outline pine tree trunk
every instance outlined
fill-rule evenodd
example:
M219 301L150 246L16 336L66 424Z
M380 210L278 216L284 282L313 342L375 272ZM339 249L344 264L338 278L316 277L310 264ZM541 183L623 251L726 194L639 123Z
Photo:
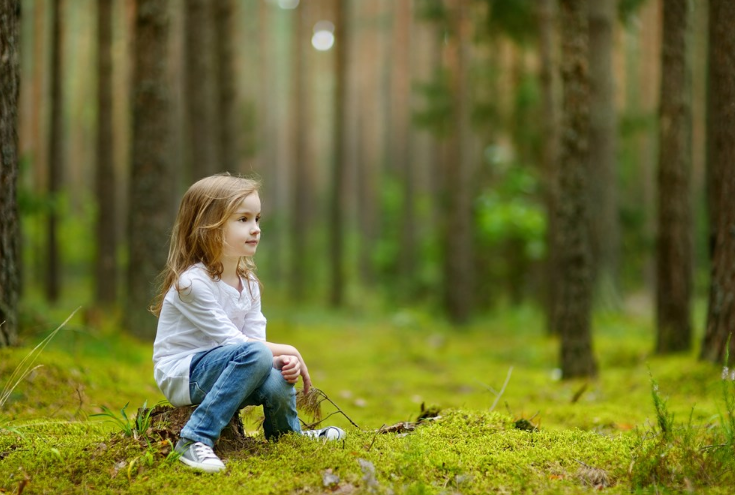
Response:
M333 117L334 124L329 209L330 220L329 233L328 263L330 268L329 302L332 307L339 307L343 305L345 283L344 278L343 260L344 254L344 223L345 189L344 178L345 164L344 159L345 117L347 70L347 33L346 24L348 17L344 2L337 0L335 4L335 46L335 75Z
M735 32L735 3L728 0L710 0L709 82L708 155L710 208L709 215L713 228L711 276L706 331L701 352L701 359L723 363L728 341L730 361L735 355L735 339L732 335L735 325L735 239L735 151Z
M451 121L447 127L452 130L445 147L444 164L446 211L445 223L442 235L444 246L444 300L448 315L453 322L461 324L466 323L471 315L473 300L472 200L474 196L472 190L471 145L469 145L471 104L469 98L469 58L467 52L470 41L470 8L466 0L450 0L452 23L452 35L446 45L446 66L451 79L452 105Z
M117 251L116 220L116 202L115 173L113 147L112 67L112 0L98 0L97 5L98 11L97 26L98 54L97 58L98 66L98 120L96 178L97 217L96 236L97 253L95 263L95 301L102 306L110 306L116 301L117 291L117 278L116 255Z
M61 32L61 0L53 0L51 17L52 33L51 73L50 116L48 167L48 180L47 189L50 205L47 222L47 263L45 269L46 297L49 302L56 302L60 294L60 274L61 266L58 242L58 202L65 161L63 141L63 113L62 106L63 102L61 64L61 49L62 45Z
M689 6L687 0L667 0L663 5L663 27L660 118L659 128L658 217L656 310L657 320L657 336L656 351L661 354L691 349L692 242L690 185L691 167L691 111L690 72L688 56Z
M617 135L617 121L615 105L615 75L613 69L614 32L617 10L617 0L596 0L589 3L590 63L589 69L590 83L590 116L589 151L590 179L588 183L589 197L592 202L590 206L590 234L593 265L595 269L593 276L593 292L604 306L615 306L618 298L618 277L619 225L617 211L617 176L616 171Z
M20 72L18 48L20 28L20 0L0 0L0 69L0 141L2 148L0 155L0 348L17 344L18 322L18 303L20 283L20 227L17 200L18 168L18 114L20 78Z
M221 170L219 159L220 127L217 112L218 107L217 94L217 77L214 23L214 5L206 0L186 0L185 5L184 37L185 41L185 92L186 120L190 165L194 180L211 175Z
M168 83L168 33L167 0L140 0L136 13L133 79L133 123L128 232L129 247L127 319L126 326L131 333L143 339L151 340L155 337L156 320L147 310L154 295L156 278L165 265L167 257L168 236L173 222L174 190L171 186L172 169L170 157L170 124L169 111L170 99Z
M308 53L311 48L310 35L309 2L302 2L295 13L293 36L293 115L292 137L294 144L292 193L291 226L290 280L289 289L291 299L295 302L302 302L306 294L306 288L309 284L307 273L308 263L304 263L304 250L308 248L311 237L310 215L312 198L310 193L313 187L309 172L308 133L303 131L309 127L309 96L311 87L307 59Z
M412 14L413 0L395 0L394 5L394 23L392 35L393 52L392 87L391 122L394 130L392 134L391 161L398 172L403 190L403 197L400 224L400 241L398 266L399 282L399 292L405 300L410 300L414 293L417 252L415 206L416 176L411 151L414 135L411 125L411 50L415 48L411 43L413 29Z
M543 140L542 145L542 171L547 222L546 241L548 254L545 261L543 291L542 297L546 316L547 333L553 333L553 316L558 303L558 291L556 291L556 282L559 278L555 239L556 235L557 182L558 166L559 138L558 128L559 122L559 104L557 94L557 72L558 68L554 49L557 45L555 0L539 0L536 5L539 34L539 46L540 68L539 79L542 107Z
M237 118L238 112L235 70L235 53L233 48L235 12L234 0L217 0L214 6L215 10L215 35L217 74L217 108L219 115L220 128L219 139L219 169L235 173L238 168L238 152L239 146Z
M559 168L559 178L557 248L560 278L557 283L560 298L555 317L554 327L561 336L561 359L562 373L565 378L595 376L597 368L592 349L591 322L591 305L592 271L589 234L589 203L587 196L589 104L588 57L589 50L587 4L584 0L561 0L560 5L560 22L562 26L562 70L563 92L562 135Z

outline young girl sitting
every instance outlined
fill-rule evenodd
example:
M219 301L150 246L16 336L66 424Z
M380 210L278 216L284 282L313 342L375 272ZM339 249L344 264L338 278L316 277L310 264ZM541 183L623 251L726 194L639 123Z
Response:
M249 405L263 405L265 419L263 425L266 438L273 439L290 432L301 433L314 438L341 439L346 435L341 429L334 427L302 432L297 415L294 385L301 375L305 392L309 392L311 381L305 361L295 346L266 342L266 320L261 312L260 285L254 273L253 257L260 239L260 201L257 181L227 175L215 175L196 182L183 196L172 235L167 264L161 275L162 285L151 310L159 318L153 354L155 379L160 389L173 406L199 404L184 427L175 448L182 462L192 467L211 472L221 471L225 466L212 450L223 429L240 409Z

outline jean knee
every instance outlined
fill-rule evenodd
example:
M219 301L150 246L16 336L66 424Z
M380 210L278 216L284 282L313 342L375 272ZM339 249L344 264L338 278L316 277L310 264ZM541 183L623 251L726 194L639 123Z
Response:
M289 404L294 400L296 393L295 385L286 381L282 376L280 371L276 369L272 369L270 375L264 384L261 390L267 401L272 404Z
M246 360L251 363L254 367L264 375L270 372L273 367L273 356L271 351L263 342L257 341L249 341L242 345L242 351L238 357Z

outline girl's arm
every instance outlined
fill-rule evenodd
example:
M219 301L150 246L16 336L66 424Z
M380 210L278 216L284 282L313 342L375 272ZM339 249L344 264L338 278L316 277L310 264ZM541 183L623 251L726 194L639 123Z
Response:
M297 349L290 345L267 342L263 342L270 349L274 357L274 367L280 370L285 379L290 383L296 383L299 376L302 376L304 385L304 393L308 393L312 385L307 366L303 358Z

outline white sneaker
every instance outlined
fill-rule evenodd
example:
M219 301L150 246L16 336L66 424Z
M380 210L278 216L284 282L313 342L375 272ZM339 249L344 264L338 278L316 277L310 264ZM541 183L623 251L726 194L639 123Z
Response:
M182 438L176 443L175 451L181 454L179 458L180 461L193 468L202 470L206 472L218 472L225 469L225 465L213 451L212 448L201 442L193 442Z
M330 426L325 428L316 430L310 430L302 431L302 434L313 439L334 440L340 440L346 438L346 434L341 428Z

